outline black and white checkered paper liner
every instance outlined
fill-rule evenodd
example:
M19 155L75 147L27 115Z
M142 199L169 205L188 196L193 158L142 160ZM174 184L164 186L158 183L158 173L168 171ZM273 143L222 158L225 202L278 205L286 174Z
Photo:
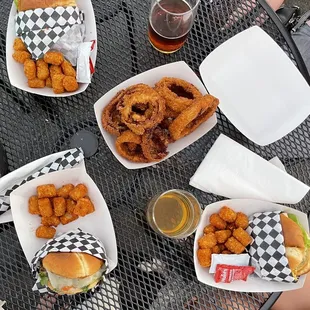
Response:
M52 293L50 289L45 286L41 286L39 275L41 265L41 261L48 253L55 252L73 252L84 253L89 254L103 260L106 268L105 269L102 280L104 280L104 276L109 272L109 269L107 257L105 249L101 241L94 236L89 233L83 232L80 228L61 235L60 236L50 240L36 253L31 263L31 267L33 275L37 280L35 284L32 289L33 291L37 291L41 293L45 293L48 292ZM99 283L93 290L101 284Z
M16 35L22 39L34 59L42 58L45 53L49 51L58 40L62 37L71 29L73 25L84 23L84 15L82 11L80 11L78 7L69 6L67 7L61 7L30 10L19 12L16 16L16 21L15 25Z
M248 231L252 236L254 240L249 249L249 254L251 257L251 265L256 268L255 273L261 278L268 281L287 282L296 282L289 267L288 260L285 254L286 252L284 244L284 239L282 231L282 226L280 220L280 211L275 212L255 213L250 219Z
M36 172L28 176L23 179L16 182L16 184L7 189L0 197L0 217L4 213L10 209L10 194L16 189L22 185L36 178L49 173L66 169L72 168L78 165L84 158L84 154L82 148L76 148L67 151L63 156L48 164L43 167L39 168Z

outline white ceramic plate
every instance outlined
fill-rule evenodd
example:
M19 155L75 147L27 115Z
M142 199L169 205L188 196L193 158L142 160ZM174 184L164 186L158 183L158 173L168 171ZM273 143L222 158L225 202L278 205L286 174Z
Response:
M17 12L15 4L13 2L9 17L8 25L7 29L6 46L6 58L8 74L12 86L16 87L27 92L44 96L53 97L66 97L74 95L81 93L86 90L89 84L85 83L84 84L80 83L77 91L73 92L68 92L61 94L55 94L51 88L46 87L41 89L31 88L28 86L27 79L24 74L23 65L15 61L12 56L14 52L13 48L13 44L16 37L15 28L15 17ZM78 6L83 12L84 10L85 18L86 33L85 42L93 40L97 41L97 34L95 17L91 0L76 0ZM95 44L91 57L94 66L95 66L97 53L97 44Z
M219 107L236 128L248 138L259 145L264 146L272 143L282 138L302 123L310 113L310 88L306 81L293 63L273 39L257 26L244 31L222 44L206 57L200 67L200 72L205 85L210 93L219 98L221 102Z
M116 158L128 169L139 169L154 165L157 162L147 163L135 163L128 160L119 155L116 150L115 143L116 137L105 131L102 125L101 118L102 112L104 108L119 91L133 85L140 83L148 84L153 87L162 77L174 77L183 79L191 83L197 87L203 95L207 93L207 92L203 84L198 77L185 62L180 61L155 68L133 77L120 84L108 92L96 102L94 106L97 122L103 136L108 146ZM168 156L161 161L163 161L174 155L196 141L212 129L216 125L217 121L216 114L214 114L209 120L204 123L191 134L173 143L168 145Z
M30 264L36 252L46 243L47 239L40 239L35 236L35 230L40 224L40 216L33 215L28 212L28 201L29 197L36 194L36 186L46 184L54 184L57 188L68 183L76 184L83 183L88 187L89 196L95 207L95 212L66 225L60 224L56 229L57 233L64 233L79 228L96 236L104 245L107 253L110 269L113 270L117 265L117 247L114 229L110 214L108 208L102 195L95 183L86 172L83 166L79 168L73 168L69 170L64 170L51 173L37 178L31 181L26 183L11 193L10 197L13 219L19 240L28 262Z
M200 266L197 258L198 242L199 238L203 236L203 228L209 224L209 218L211 214L216 213L224 206L228 206L237 212L242 212L249 216L257 212L280 211L295 214L298 218L300 222L309 234L309 227L307 215L301 212L291 208L269 202L249 199L233 199L231 200L226 200L217 202L207 206L203 213L198 227L196 232L194 244L194 262L196 274L199 281L208 285L222 289L233 291L248 292L278 292L298 289L303 287L306 276L301 276L297 283L283 283L272 281L268 281L261 279L256 276L249 276L247 281L234 281L230 283L216 283L214 280L214 274L209 274L209 268L204 268Z

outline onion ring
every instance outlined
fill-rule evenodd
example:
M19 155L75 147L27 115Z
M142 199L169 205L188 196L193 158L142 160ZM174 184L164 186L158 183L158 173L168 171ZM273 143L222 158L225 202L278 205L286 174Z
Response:
M176 112L181 112L194 102L192 101L202 97L202 95L196 87L190 83L181 79L175 78L165 77L158 82L155 86L155 90L164 98L168 107L172 110Z
M189 134L199 127L201 124L207 120L214 114L219 103L218 99L210 95L206 95L199 99L195 100L195 102L181 113L171 124L169 127L170 134L175 141Z

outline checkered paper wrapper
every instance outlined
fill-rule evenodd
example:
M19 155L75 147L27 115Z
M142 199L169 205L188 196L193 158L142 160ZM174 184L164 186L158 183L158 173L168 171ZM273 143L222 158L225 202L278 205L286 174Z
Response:
M37 280L35 284L32 289L33 291L37 291L41 293L47 293L45 292L54 293L50 289L45 286L41 285L39 276L39 272L41 265L41 261L48 253L53 252L73 252L84 253L89 254L103 260L106 267L102 278L102 282L104 280L105 276L109 271L108 261L105 249L101 241L92 235L79 229L77 229L61 235L60 236L50 240L36 253L31 263L31 267L33 275ZM100 284L100 283L95 287L90 291L94 291Z
M16 36L20 37L23 41L32 55L32 58L37 59L42 58L44 54L50 50L56 42L57 43L75 24L82 24L84 21L84 13L77 7L70 6L66 7L61 7L41 9L29 10L17 13L15 26Z
M63 156L49 163L43 167L38 168L36 172L30 175L25 177L21 180L15 181L17 182L0 195L0 217L4 213L10 209L10 194L16 189L27 182L32 180L43 175L53 172L72 168L76 166L81 163L84 158L84 154L82 148L76 148L67 151Z
M280 220L280 211L273 212L255 213L250 219L249 227L247 231L251 234L254 240L250 247L249 252L251 259L250 264L256 268L255 273L261 278L268 281L287 282L291 283L296 282L289 267L288 260L285 254L286 252L284 244L284 239L282 231L282 226Z

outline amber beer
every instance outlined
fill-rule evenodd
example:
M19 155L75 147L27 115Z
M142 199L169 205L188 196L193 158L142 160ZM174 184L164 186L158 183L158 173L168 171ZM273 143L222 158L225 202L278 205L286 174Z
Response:
M193 23L199 2L199 0L191 1L187 2L182 0L153 0L149 20L148 33L150 42L154 48L164 53L172 53L180 49L184 44L186 40Z

